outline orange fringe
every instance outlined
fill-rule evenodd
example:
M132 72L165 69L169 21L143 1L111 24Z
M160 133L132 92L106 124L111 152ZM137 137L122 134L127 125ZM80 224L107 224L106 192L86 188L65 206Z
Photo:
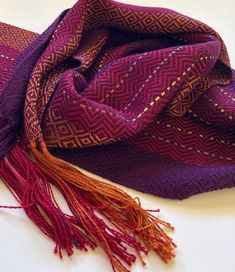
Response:
M109 256L114 270L120 272L127 271L117 258L113 256L112 251L107 242L105 237L99 231L99 225L90 216L85 207L81 205L74 192L70 187L72 185L81 191L81 196L88 194L90 199L92 199L105 207L112 207L115 212L109 213L104 210L103 213L110 222L123 232L128 234L131 233L141 241L142 241L148 250L155 250L160 257L166 262L176 255L172 252L176 246L170 237L163 231L162 226L172 230L174 229L171 225L157 218L152 214L142 208L140 204L134 199L122 190L110 184L95 179L84 174L71 164L53 156L48 150L45 143L40 143L40 150L34 145L31 146L32 153L39 166L43 169L46 174L54 177L59 187L63 192L66 199L70 204L70 209L72 206L72 212L80 216L83 223L84 228L95 241L105 249ZM92 225L92 228L86 226L85 219L89 221ZM94 234L93 228L99 233L99 240Z

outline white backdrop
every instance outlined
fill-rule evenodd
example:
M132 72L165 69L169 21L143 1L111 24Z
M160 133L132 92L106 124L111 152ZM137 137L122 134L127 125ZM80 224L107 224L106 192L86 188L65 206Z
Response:
M230 272L235 270L235 189L226 189L224 190L198 195L183 201L177 201L167 200L129 190L126 190L134 196L138 195L142 200L143 206L150 209L161 208L161 216L172 223L176 229L172 235L178 245L176 252L177 256L174 261L166 265L153 252L143 259L148 263L144 268L138 261L131 269L132 272L151 272L155 271L178 272L218 272L223 271ZM0 210L0 267L1 271L11 272L16 271L21 272L87 272L93 270L99 272L111 272L112 270L108 260L101 249L87 253L77 252L70 258L65 257L62 261L53 254L54 244L48 239L28 220L23 211ZM210 25L220 33L227 45L233 66L235 67L235 7L234 0L226 0L222 1L214 0L189 0L185 1L179 0L120 0L124 2L139 5L167 7L196 18ZM0 0L0 21L28 29L40 33L55 19L62 10L73 5L77 1L71 0ZM4 185L0 182L0 205L18 205Z

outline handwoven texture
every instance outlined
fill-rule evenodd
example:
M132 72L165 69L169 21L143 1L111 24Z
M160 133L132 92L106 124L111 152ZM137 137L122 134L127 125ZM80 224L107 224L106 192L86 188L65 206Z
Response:
M235 138L234 134L235 106L235 78L231 69L225 45L218 34L208 26L196 20L167 9L136 7L108 0L102 1L81 0L55 23L43 37L39 36L42 45L33 62L25 68L31 76L23 82L27 87L24 115L25 132L28 140L36 143L45 142L53 154L103 177L141 191L164 197L182 199L201 192L235 186ZM4 89L11 78L11 70L17 57L24 48L31 44L37 38L36 34L4 24L0 24L0 92L4 98ZM5 123L6 112L10 111L6 104L2 119ZM24 116L22 107L14 116ZM16 136L19 129L18 124L12 130ZM15 64L20 65L19 58ZM23 117L18 122L22 124ZM28 57L23 53L24 59Z

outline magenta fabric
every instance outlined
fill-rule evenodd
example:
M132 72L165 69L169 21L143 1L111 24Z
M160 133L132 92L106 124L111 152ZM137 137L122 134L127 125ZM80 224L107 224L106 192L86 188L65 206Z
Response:
M85 250L101 246L109 258L114 271L125 272L138 256L153 249L165 262L173 258L176 245L163 229L174 230L170 224L162 221L155 215L159 210L143 210L138 198L133 198L116 186L88 177L72 165L77 165L103 177L137 190L167 198L182 199L203 192L235 186L235 136L234 132L235 114L235 73L232 69L224 42L215 30L203 23L169 9L131 6L110 0L80 0L70 9L65 11L40 35L5 24L0 24L0 175L29 217L56 245L54 250L61 258L63 249L71 257L74 248ZM53 195L52 184L62 193L72 214L67 214L60 208ZM135 253L129 252L130 247Z
M234 186L234 163L235 153L234 120L235 116L234 97L234 78L225 45L219 35L207 25L171 10L160 8L137 7L108 0L104 1L87 1L83 0L67 11L43 34L38 36L34 42L17 58L22 48L1 44L0 53L8 58L1 58L1 72L0 123L1 135L0 158L5 155L16 141L21 131L22 123L28 112L27 107L23 118L23 102L32 69L50 59L50 71L42 84L41 101L37 108L44 140L53 153L92 172L138 190L164 197L182 199L198 193ZM61 46L66 49L57 64L53 62L53 56L59 55ZM27 138L41 138L32 130L27 130ZM9 60L16 58L15 65ZM25 127L31 127L30 123L25 123Z

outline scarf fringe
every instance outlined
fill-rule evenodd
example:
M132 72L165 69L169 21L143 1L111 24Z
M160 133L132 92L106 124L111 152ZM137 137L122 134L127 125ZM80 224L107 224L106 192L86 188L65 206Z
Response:
M5 183L20 203L22 207L33 222L49 237L54 240L56 244L54 252L59 254L62 259L62 250L66 250L68 255L72 255L74 247L85 251L89 247L93 249L98 245L101 246L108 256L111 262L114 271L123 272L129 271L122 262L125 262L129 267L136 260L136 256L128 251L128 246L136 250L136 255L140 257L143 263L141 252L147 254L149 250L155 250L162 259L166 262L176 255L172 252L176 246L168 235L163 231L162 226L172 230L174 229L171 225L157 218L152 214L142 208L137 198L133 199L126 193L122 190L110 184L96 180L85 175L72 165L51 155L44 143L41 143L40 150L35 146L31 147L35 162L30 159L24 146L20 144L15 145L10 152L0 163L0 173ZM61 210L56 201L52 191L51 184L55 185L60 190L66 201L73 215L68 215Z
M73 255L73 247L75 246L80 249L87 250L87 247L95 248L95 243L90 239L74 224L74 218L64 213L59 207L54 198L52 190L49 182L51 182L50 178L42 173L42 172L38 167L29 157L25 150L20 145L15 145L7 156L0 161L0 174L3 181L18 201L29 217L39 228L40 230L50 238L55 241L56 244L54 252L59 254L60 258L62 258L62 250L66 250L68 256ZM6 208L10 208L7 205Z

